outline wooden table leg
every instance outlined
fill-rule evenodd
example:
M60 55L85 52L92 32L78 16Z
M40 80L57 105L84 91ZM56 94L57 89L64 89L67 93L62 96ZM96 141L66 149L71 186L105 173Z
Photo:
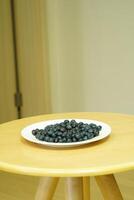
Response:
M120 191L116 181L114 177L114 175L110 174L112 175L108 175L100 176L95 177L97 183L102 193L105 200L123 200L123 198Z
M83 179L81 178L66 178L66 187L65 194L66 200L83 200Z
M83 199L86 200L90 200L90 177L83 177Z
M39 185L36 193L35 200L51 200L55 191L57 185L59 180L59 178L45 177L44 177L40 179Z

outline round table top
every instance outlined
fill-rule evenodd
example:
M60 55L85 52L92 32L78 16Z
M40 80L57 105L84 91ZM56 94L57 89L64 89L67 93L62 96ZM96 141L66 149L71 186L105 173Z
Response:
M5 123L0 125L0 170L15 173L29 175L41 176L62 177L69 177L92 176L108 174L134 169L134 116L132 115L117 114L111 113L63 113L57 114L44 115L26 118ZM92 143L72 148L66 148L62 149L52 148L31 143L27 141L21 137L21 131L24 127L37 122L54 119L65 119L69 119L68 118L72 119L76 118L85 119L96 120L101 121L110 125L112 129L112 132L110 136L102 140Z

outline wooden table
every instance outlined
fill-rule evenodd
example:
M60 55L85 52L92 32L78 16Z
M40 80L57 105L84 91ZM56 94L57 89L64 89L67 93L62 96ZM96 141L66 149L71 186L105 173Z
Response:
M123 199L113 174L117 172L121 172L134 169L134 116L128 115L109 113L66 113L64 114L60 114L44 115L26 118L5 123L0 125L0 170L8 172L27 175L40 176L41 178L38 190L37 191L35 199L38 200L46 200L51 199L55 190L57 184L60 177L66 177L66 199L73 200L90 200L89 181L89 177L94 176L103 195L105 200L119 200ZM57 149L45 147L31 143L21 138L20 131L26 126L39 121L54 119L61 119L64 118L75 118L99 120L109 124L112 128L112 134L105 139L94 143L73 148L63 149Z

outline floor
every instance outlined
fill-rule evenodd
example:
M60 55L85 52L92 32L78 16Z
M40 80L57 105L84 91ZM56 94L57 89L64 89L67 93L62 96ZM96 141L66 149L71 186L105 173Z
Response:
M39 179L37 177L23 176L10 174L8 173L0 172L0 200L34 200L34 197L36 189L37 188ZM115 175L118 182L122 193L124 198L124 200L133 200L134 198L134 172L128 172L124 173ZM65 200L64 193L64 179L61 179L56 190L53 200ZM101 200L103 199L97 186L93 178L91 178L91 199L96 200Z

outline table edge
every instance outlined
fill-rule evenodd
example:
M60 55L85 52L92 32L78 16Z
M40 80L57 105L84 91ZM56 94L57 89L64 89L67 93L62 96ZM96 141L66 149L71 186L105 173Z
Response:
M0 163L0 170L6 172L22 175L39 176L59 177L76 177L93 176L97 176L111 174L119 173L127 171L134 170L134 164L133 162L125 164L111 166L107 167L90 169L92 168L71 169L59 169L37 168L27 167L12 165L7 163L1 162Z

